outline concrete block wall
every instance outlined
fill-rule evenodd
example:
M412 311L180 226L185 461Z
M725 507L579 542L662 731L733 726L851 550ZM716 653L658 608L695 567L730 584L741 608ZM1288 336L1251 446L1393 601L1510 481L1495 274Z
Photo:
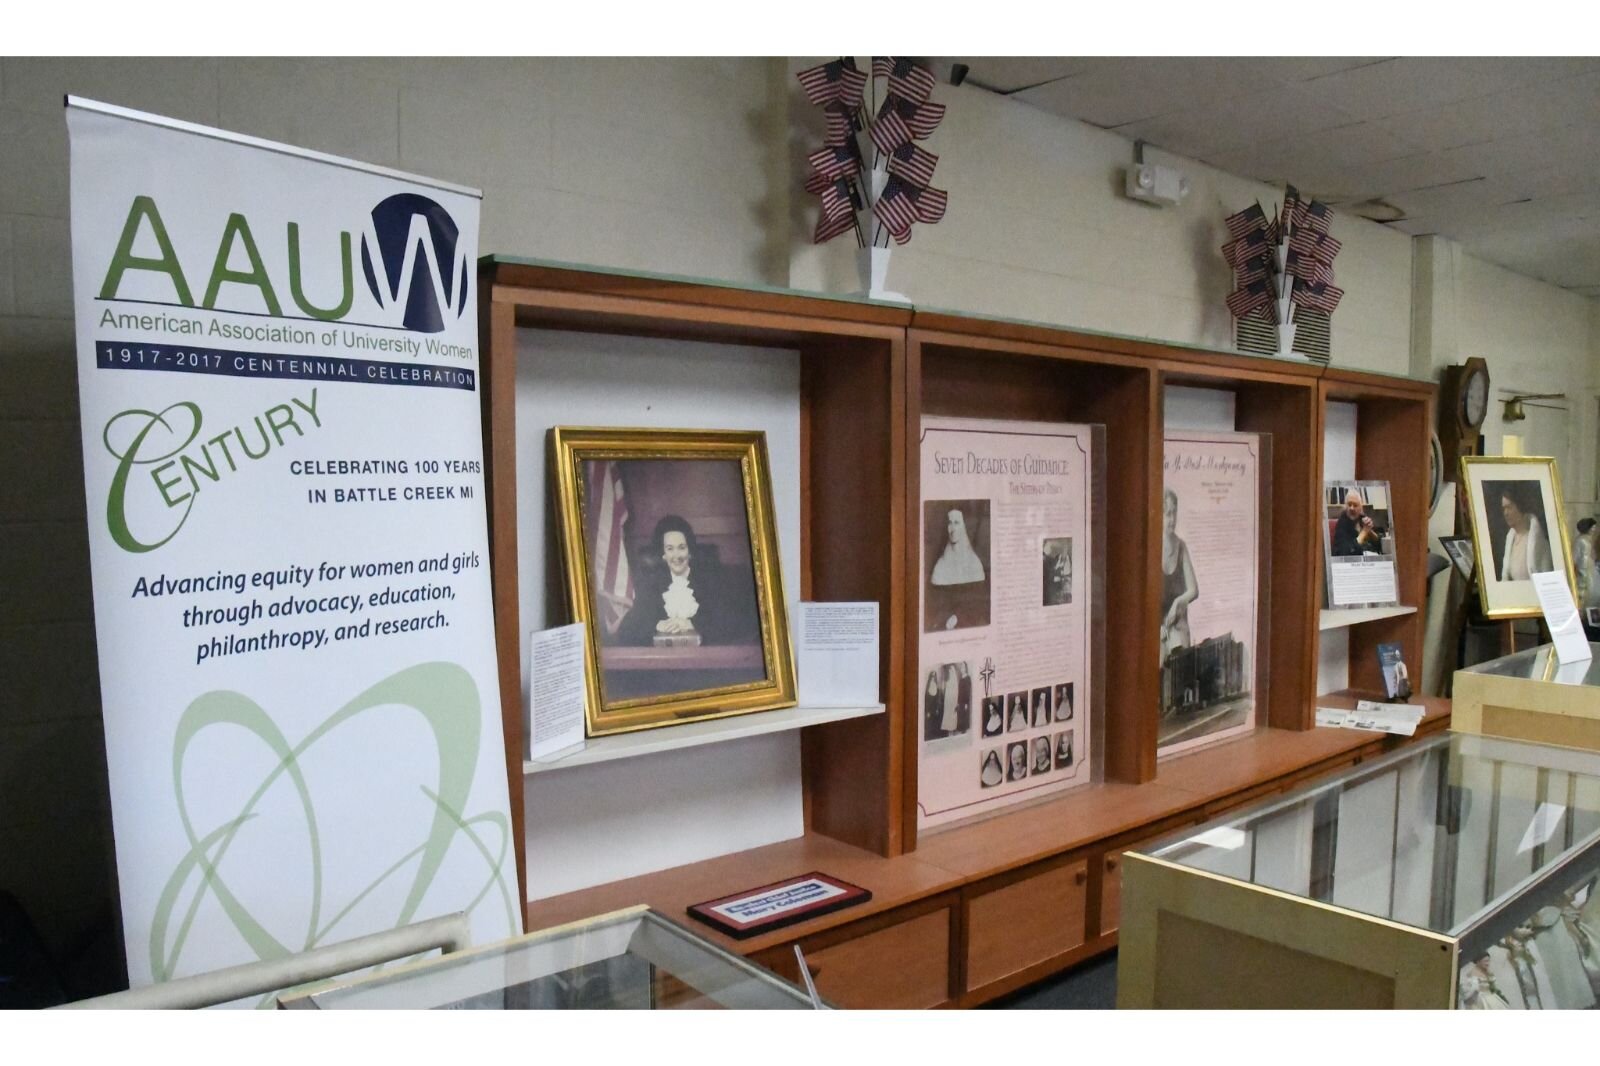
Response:
M808 61L755 59L357 60L69 60L0 58L0 464L0 723L0 888L18 894L55 952L70 963L73 993L102 991L120 964L85 528L71 314L67 141L61 99L68 92L483 187L482 250L841 293L857 287L850 241L811 247L812 199L798 190L803 154L821 142L817 112L798 97L792 73ZM951 110L929 147L942 156L935 184L951 192L950 214L896 255L889 282L923 304L1226 348L1228 272L1218 256L1224 214L1277 190L1184 160L1196 189L1182 209L1160 211L1125 201L1118 190L1133 147L1121 137L970 88L940 87L935 96ZM1600 387L1600 305L1463 257L1454 263L1462 294L1451 313L1460 358L1480 351L1527 388ZM1413 242L1376 224L1340 217L1339 277L1348 294L1333 324L1336 363L1403 374L1417 362L1412 339Z

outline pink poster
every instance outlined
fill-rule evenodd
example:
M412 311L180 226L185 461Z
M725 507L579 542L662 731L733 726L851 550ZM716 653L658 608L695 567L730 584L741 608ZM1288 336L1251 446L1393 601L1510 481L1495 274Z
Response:
M1254 434L1173 430L1165 436L1163 518L1161 545L1161 698L1157 752L1164 757L1251 731L1257 721L1259 620L1262 518L1261 483L1263 438Z
M922 559L919 605L919 829L948 824L1086 784L1093 778L1090 721L1096 545L1093 541L1094 440L1098 426L924 417L921 445Z

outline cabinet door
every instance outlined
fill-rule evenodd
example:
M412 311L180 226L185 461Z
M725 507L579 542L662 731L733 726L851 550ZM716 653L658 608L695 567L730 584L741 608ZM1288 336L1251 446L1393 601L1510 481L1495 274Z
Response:
M950 909L942 908L819 948L801 946L818 993L833 1006L854 1009L919 1009L939 1006L950 1000ZM787 978L803 984L798 978L792 945L761 951L753 960Z
M1057 866L972 897L968 902L967 991L971 991L1059 955L1084 943L1088 868L1086 860Z

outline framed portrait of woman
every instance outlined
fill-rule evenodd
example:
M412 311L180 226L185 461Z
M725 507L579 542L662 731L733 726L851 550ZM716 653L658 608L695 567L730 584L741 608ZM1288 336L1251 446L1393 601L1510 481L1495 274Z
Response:
M1471 525L1475 572L1484 616L1493 619L1539 616L1542 611L1531 577L1536 572L1560 572L1575 589L1571 547L1556 461L1547 457L1462 456L1461 473Z
M761 432L557 427L549 431L565 588L572 619L586 626L587 734L597 736L793 706L796 682L782 584L765 438Z

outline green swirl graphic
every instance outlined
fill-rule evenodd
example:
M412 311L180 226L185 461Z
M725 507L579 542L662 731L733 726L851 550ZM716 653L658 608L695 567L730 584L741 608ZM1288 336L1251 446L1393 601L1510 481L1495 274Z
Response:
M496 888L506 916L506 936L519 928L505 870L511 831L506 815L496 811L467 816L464 811L478 763L481 706L476 685L467 671L455 663L435 662L411 666L370 687L292 746L267 711L241 693L219 689L196 698L181 716L175 732L172 769L174 790L189 851L173 870L157 902L150 934L151 978L159 983L175 976L189 932L206 894L212 895L255 956L260 960L277 959L322 945L340 922L378 887L413 866L409 891L394 920L395 927L412 922L458 833L481 858L488 873L479 891L460 908L473 912ZM412 709L424 719L436 743L437 787L418 785L434 806L434 815L417 843L323 923L324 889L320 833L312 791L302 771L302 758L337 727L379 707ZM225 857L239 829L252 818L262 797L285 774L298 797L310 854L310 904L298 943L284 943L269 933L232 892L222 872ZM183 765L190 746L206 730L219 726L241 727L267 745L278 761L236 815L202 833L196 828L183 788ZM486 825L498 831L498 845L491 850L479 832ZM199 873L199 885L184 905L183 889Z

